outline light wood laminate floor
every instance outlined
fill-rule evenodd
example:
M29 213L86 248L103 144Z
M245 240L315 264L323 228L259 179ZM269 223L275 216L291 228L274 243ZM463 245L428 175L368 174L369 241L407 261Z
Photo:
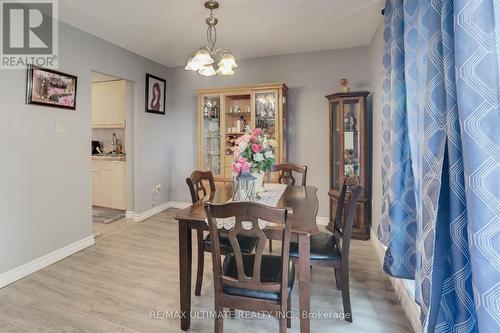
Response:
M151 319L151 311L177 311L179 302L177 222L172 217L173 210L167 210L139 224L125 219L106 225L95 225L95 231L103 234L96 239L95 245L41 270L0 290L0 332L107 332L181 332L178 319ZM351 294L354 323L333 319L317 319L311 321L311 332L385 332L413 332L389 280L382 271L370 241L353 241L351 253ZM336 290L332 272L329 268L313 267L311 277L311 311L342 312L341 292ZM224 332L278 332L278 323L274 318L254 319L237 318L224 320ZM202 296L193 298L192 310L210 311L213 307L213 295L211 257L207 254ZM213 320L193 318L190 332L213 332ZM292 299L292 312L298 312L298 283L295 284ZM299 320L293 318L291 332L298 332Z

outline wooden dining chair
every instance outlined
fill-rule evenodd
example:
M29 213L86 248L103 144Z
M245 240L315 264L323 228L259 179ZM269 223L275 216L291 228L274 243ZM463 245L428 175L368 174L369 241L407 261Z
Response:
M306 187L307 173L307 166L304 166L288 162L284 162L284 163L273 165L270 172L280 172L278 179L278 183L290 185L294 186L296 181L293 175L293 171L294 172L302 174L302 181L301 185ZM269 243L269 251L272 252L273 250L272 245L272 241L270 238Z
M291 232L291 224L286 222L290 210L274 208L253 202L234 202L220 205L206 203L205 210L208 218L209 230L212 240L212 258L213 264L215 313L222 313L225 308L259 312L268 312L276 316L279 321L279 333L285 333L291 324L290 311L291 304L290 299L294 281L295 270L293 262L289 260L289 252ZM259 220L273 223L271 227L281 234L282 246L280 256L263 254L267 238L260 225ZM217 219L226 219L233 218L234 225L229 232L229 239L234 251L226 255L223 263L221 262L220 241ZM258 238L258 243L254 254L243 253L237 235ZM223 316L215 316L214 333L223 333ZM226 222L224 228L228 227Z
M321 266L333 267L337 289L341 290L344 312L346 321L352 322L352 313L350 300L349 279L349 256L350 242L357 203L362 191L362 186L358 185L354 185L348 193L350 179L345 179L343 185L338 204L335 220L331 221L326 228L332 233L323 232L311 236L310 241L310 261L312 266L316 265ZM290 257L296 261L299 255L298 243L291 243ZM349 194L348 202L345 216L343 216L345 198Z
M307 166L298 165L293 163L286 162L279 164L273 165L270 172L280 172L278 179L278 182L282 184L295 185L296 180L293 175L293 171L294 172L302 174L302 186L306 186L307 172Z
M194 204L216 190L214 178L211 171L200 171L198 170L193 172L189 178L186 178L186 182L189 188L192 200ZM204 268L204 252L211 252L211 238L209 233L205 238L202 230L197 228L197 240L198 256L195 291L195 296L200 296L202 287ZM257 240L256 238L242 236L238 238L242 251L246 253L251 253L255 248ZM222 233L220 242L221 252L224 254L232 252L232 248L226 233ZM208 192L204 184L208 183L210 192Z

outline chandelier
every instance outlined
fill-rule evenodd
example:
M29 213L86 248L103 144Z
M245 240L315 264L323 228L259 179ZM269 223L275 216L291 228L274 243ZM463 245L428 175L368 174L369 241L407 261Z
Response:
M205 1L204 7L210 10L210 16L205 21L208 26L207 31L207 37L208 45L201 47L190 56L187 63L186 70L196 71L200 74L205 76L222 75L233 75L234 73L233 69L237 67L234 57L229 50L215 47L217 39L216 24L218 23L218 19L214 17L213 10L219 8L219 3L214 0Z

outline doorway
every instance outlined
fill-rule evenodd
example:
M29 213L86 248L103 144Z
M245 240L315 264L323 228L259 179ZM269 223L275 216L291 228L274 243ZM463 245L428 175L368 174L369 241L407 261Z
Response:
M129 207L129 185L128 177L129 173L127 160L130 156L132 146L126 138L130 132L128 127L132 124L127 117L131 115L133 86L131 82L121 78L92 70L91 83L91 122L92 126L91 157L92 189L92 219L95 237L99 236L112 224L125 218L126 212Z

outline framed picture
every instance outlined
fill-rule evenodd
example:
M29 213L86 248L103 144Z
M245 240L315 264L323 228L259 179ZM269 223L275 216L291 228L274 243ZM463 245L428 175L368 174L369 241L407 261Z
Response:
M147 73L146 76L146 112L160 114L165 114L166 88L166 80Z
M77 77L75 76L49 69L42 68L34 66L29 66L27 74L27 104L32 104L55 107L75 110L76 106L77 86Z

